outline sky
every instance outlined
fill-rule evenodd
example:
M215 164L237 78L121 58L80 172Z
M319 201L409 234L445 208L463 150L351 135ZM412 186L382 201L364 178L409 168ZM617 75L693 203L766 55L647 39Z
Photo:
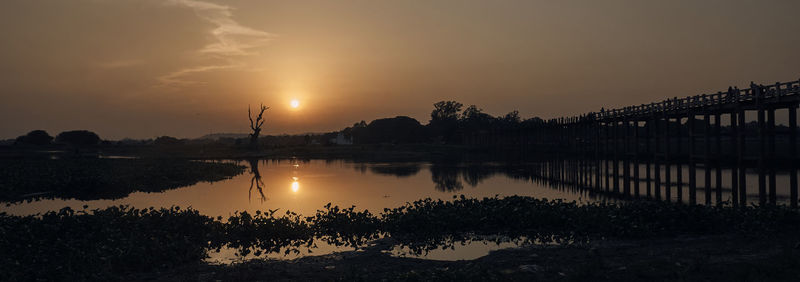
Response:
M268 105L263 133L271 134L337 131L358 121L406 115L427 123L434 103L446 99L474 105L495 116L517 109L522 117L551 118L724 90L729 86L747 86L751 80L763 84L800 79L800 23L797 19L800 1L683 0L669 1L584 1L570 0L548 1L393 1L119 0L9 0L0 2L0 138L13 138L35 129L45 129L52 135L66 130L87 129L106 139L149 138L166 135L190 139L211 133L243 133L248 131L247 106ZM301 103L297 109L289 107L293 98Z

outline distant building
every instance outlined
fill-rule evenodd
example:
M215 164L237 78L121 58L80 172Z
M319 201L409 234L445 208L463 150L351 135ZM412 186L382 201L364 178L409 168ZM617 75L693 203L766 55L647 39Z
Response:
M352 137L347 138L342 132L339 132L336 137L337 138L332 138L330 139L330 143L340 145L352 145L353 143Z

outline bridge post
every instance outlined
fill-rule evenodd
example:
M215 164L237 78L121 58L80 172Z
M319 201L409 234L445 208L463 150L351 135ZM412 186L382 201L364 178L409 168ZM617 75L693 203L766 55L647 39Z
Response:
M798 105L794 104L789 107L789 131L790 154L789 158L790 174L790 205L793 209L797 207L798 198L797 163L797 106Z
M712 190L711 183L711 165L710 156L711 146L710 137L711 129L710 131L711 122L709 113L706 110L704 117L705 126L704 133L704 138L705 150L704 148L705 168L704 185L705 197L704 201L706 205L710 205L712 201L711 200Z
M695 116L694 112L690 110L689 119L687 122L688 132L689 137L688 144L688 148L689 152L688 156L689 164L689 202L692 206L696 204L696 178L695 153L695 138L694 134L695 124Z
M629 167L630 161L630 120L626 118L624 120L623 132L624 134L624 142L623 149L624 147L623 162L623 189L625 197L630 196L630 171Z
M671 119L669 115L667 115L665 121L665 131L664 129L665 136L664 140L665 146L664 155L665 177L664 181L665 187L665 200L670 203L671 199L671 164L670 157L671 137L670 130L671 124Z
M611 127L608 119L606 119L605 126L605 134L606 138L605 147L606 148L605 153L605 167L604 165L605 171L604 175L605 177L605 192L611 192L610 181L610 167L609 169L610 164L609 160L611 156L610 155Z
M640 195L640 190L639 167L639 137L639 120L637 119L633 121L635 125L634 128L634 144L633 170L634 192L634 196L639 199Z
M613 192L618 194L620 192L619 181L619 139L619 121L616 117L613 122L613 140L614 138L613 145L614 145L613 152Z
M769 204L775 205L777 203L776 186L776 175L775 166L774 162L776 161L775 154L775 134L776 136L775 127L775 110L772 106L768 110L768 139L769 143L768 145L769 177Z
M681 158L683 157L683 140L684 136L683 129L682 117L679 115L675 124L676 126L676 133L677 139L675 142L677 146L675 153L676 156L678 156L678 160L675 164L676 170L676 197L678 203L683 203L683 179L682 162ZM687 122L688 124L688 117Z
M765 111L761 105L758 105L757 116L758 130L759 154L757 162L758 172L758 189L759 205L763 206L767 203L766 192L765 158L766 158L766 140ZM760 91L758 91L756 95L760 96Z
M739 112L737 116L740 128L739 133L739 144L737 147L738 151L737 153L738 157L739 195L740 204L743 206L747 206L747 197L746 170L745 155L744 155L746 144L746 136L747 128L745 120L745 112L742 108Z
M737 115L738 111L731 111L730 114L730 156L730 163L739 162L739 144L738 140L739 138L738 134L739 134L737 125L738 119ZM733 206L739 206L739 185L738 166L731 166L731 201Z
M595 169L594 176L595 180L594 183L593 188L598 191L600 190L601 180L600 175L601 177L601 169L600 146L600 138L601 134L600 130L601 130L599 118L596 113L592 122L594 127L595 143L595 166L594 171Z
M722 153L721 130L721 115L718 111L715 116L715 128L714 132L716 144L715 160L715 164L716 190L716 203L721 206L722 200L722 171L721 167Z
M646 142L646 146L645 150L646 150L645 156L653 156L656 154L651 149L651 141L652 135L651 133L653 124L652 123L653 119L645 122L646 132L646 136L645 138ZM651 179L651 162L645 159L646 167L646 194L647 198L651 197L652 186Z
M659 155L660 151L661 138L660 129L659 131L660 116L656 116L655 113L653 118L654 138L654 147L653 154L654 172L654 177L655 187L654 194L656 199L661 199L661 178L660 159Z

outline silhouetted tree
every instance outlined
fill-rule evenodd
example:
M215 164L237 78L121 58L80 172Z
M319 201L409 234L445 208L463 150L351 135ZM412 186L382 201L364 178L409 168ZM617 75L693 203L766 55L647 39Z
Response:
M503 117L502 120L504 122L508 124L515 124L520 123L521 119L519 116L519 112L517 110L513 110L515 111L510 112Z
M462 127L468 130L488 129L495 118L490 115L482 112L482 110L474 105L471 105L465 109L461 115L460 122L462 123Z
M454 101L441 101L434 104L434 109L431 113L431 120L429 124L429 127L433 136L439 137L446 143L454 143L456 140L456 135L458 127L458 115L463 105L461 103Z
M461 110L463 104L455 101L441 101L434 104L434 109L431 113L431 123L445 121L454 121L458 119L458 114Z
M371 122L364 128L358 132L355 139L359 143L411 143L424 141L425 137L425 128L416 120L412 118L404 116L398 116L394 118L377 119Z
M161 146L171 146L180 145L184 143L183 141L174 137L166 136L162 136L157 138L154 140L154 145Z
M97 145L101 140L99 136L95 133L90 131L84 130L76 130L74 131L69 131L63 132L57 135L55 139L56 143L62 143L71 145L77 148L80 147L87 147Z
M36 145L41 146L50 144L54 138L47 133L46 131L42 130L35 130L25 134L27 135L20 136L15 140L15 144L23 144Z
M260 111L258 115L255 120L253 119L249 105L248 107L248 115L250 122L250 127L253 132L249 134L250 138L250 144L251 148L256 149L258 146L258 138L260 134L262 125L264 124L263 114L265 110L269 109L269 107L265 107L262 103L260 106Z

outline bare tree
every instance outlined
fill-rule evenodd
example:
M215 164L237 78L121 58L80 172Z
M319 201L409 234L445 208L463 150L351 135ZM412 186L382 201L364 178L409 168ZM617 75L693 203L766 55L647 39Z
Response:
M258 115L254 121L251 113L250 106L248 106L248 115L250 122L250 127L253 132L249 135L250 137L250 145L253 149L258 148L258 138L261 131L261 128L264 123L263 114L265 110L270 108L262 105L261 103L260 107L260 111Z

